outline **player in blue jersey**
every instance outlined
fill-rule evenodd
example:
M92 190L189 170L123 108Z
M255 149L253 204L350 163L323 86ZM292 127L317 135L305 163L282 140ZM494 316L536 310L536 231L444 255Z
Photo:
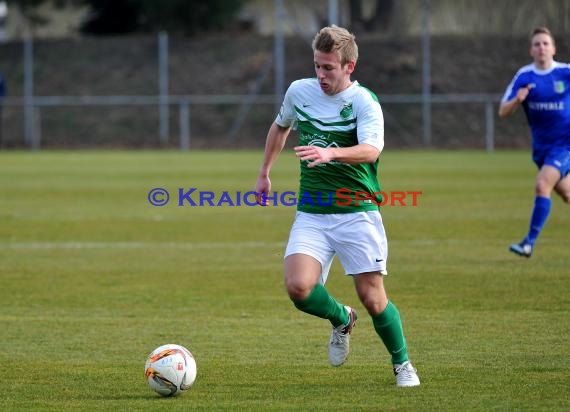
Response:
M523 67L517 72L503 96L498 115L502 118L510 116L521 105L524 110L532 133L532 157L539 170L536 178L534 207L532 211L529 232L522 241L511 245L509 250L518 255L529 258L533 252L536 241L548 218L551 208L551 196L553 189L566 203L570 203L570 108L570 64L561 63L554 60L556 50L554 37L547 28L541 27L534 30L531 35L530 54L534 62Z

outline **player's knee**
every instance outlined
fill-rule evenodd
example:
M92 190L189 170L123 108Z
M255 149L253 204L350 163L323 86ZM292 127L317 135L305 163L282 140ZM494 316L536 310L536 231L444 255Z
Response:
M553 189L552 185L547 181L543 179L538 179L536 183L535 189L535 193L537 196L546 197L550 197L551 194Z
M296 308L304 312L307 312L307 308L311 305L308 305L307 298L310 293L305 293L304 291L296 290L297 291L293 291L289 292L288 290L289 297L292 302Z
M312 289L312 287L290 280L285 280L285 287L290 299L294 302L301 301L305 300L310 293Z
M366 309L370 316L374 316L382 312L385 308L385 303L376 299L368 298L364 297L361 301L363 305Z
M292 290L288 289L287 292L289 297L294 303L297 302L303 301L307 298L308 294L306 294L302 291L298 290Z

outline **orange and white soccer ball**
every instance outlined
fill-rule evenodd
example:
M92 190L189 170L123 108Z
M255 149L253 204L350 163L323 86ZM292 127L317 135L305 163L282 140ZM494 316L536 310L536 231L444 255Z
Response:
M152 351L148 356L145 365L145 377L148 384L154 391L163 396L177 396L183 393L189 389L195 381L197 373L197 368L195 360L191 352L183 346L175 344L167 344L159 347Z

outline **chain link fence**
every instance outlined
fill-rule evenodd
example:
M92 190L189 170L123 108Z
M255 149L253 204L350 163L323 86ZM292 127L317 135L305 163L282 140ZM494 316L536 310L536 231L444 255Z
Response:
M35 40L32 46L18 41L0 45L0 71L4 76L8 94L2 101L2 148L103 148L112 147L145 148L189 148L262 147L269 126L276 114L274 90L274 38L253 35L231 36L218 35L201 38L168 36L166 54L159 36ZM529 62L527 37L488 36L431 36L431 147L488 149L529 147L530 136L521 110L513 119L499 121L496 114L501 94L518 68ZM395 148L425 147L423 139L421 37L358 36L360 56L354 78L377 94L384 109L387 147ZM285 85L298 78L314 76L309 40L294 36L285 38ZM569 61L568 41L562 37L557 41L559 61Z

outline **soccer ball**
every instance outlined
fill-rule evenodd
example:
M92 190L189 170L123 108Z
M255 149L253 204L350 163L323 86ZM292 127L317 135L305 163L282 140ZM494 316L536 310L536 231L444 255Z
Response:
M176 396L188 390L195 381L197 373L197 368L195 360L191 352L184 347L176 344L167 344L159 347L152 351L148 356L145 365L145 377L148 384L154 391L163 396Z

